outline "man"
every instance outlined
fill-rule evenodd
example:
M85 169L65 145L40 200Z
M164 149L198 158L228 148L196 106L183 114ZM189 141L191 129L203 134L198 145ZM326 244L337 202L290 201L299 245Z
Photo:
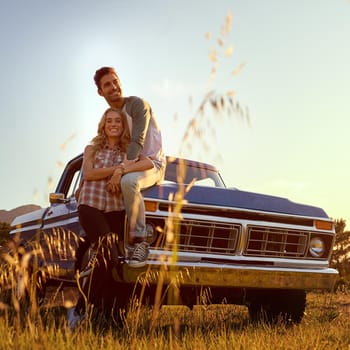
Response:
M123 110L128 115L128 121L131 132L131 141L127 150L127 159L123 163L123 173L120 181L120 185L124 200L125 208L129 223L129 244L128 249L129 261L129 265L133 267L140 267L145 266L149 251L149 246L146 240L145 211L143 198L140 191L158 183L163 179L166 162L165 155L163 151L161 133L157 122L148 103L138 97L133 96L129 97L123 97L121 84L118 76L114 68L110 67L102 67L95 72L94 79L96 85L100 96L104 97L109 106L115 108ZM140 154L151 159L154 165L153 168L145 171L132 171L133 165L139 158Z

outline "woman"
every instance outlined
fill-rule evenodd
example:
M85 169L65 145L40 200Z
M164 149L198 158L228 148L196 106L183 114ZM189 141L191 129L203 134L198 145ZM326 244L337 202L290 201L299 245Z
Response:
M82 171L83 175L81 187L77 196L79 219L80 223L86 234L88 239L79 246L76 258L76 270L80 269L84 254L90 246L91 252L89 262L79 275L82 282L83 292L89 294L88 298L92 303L97 302L104 303L99 299L103 294L100 290L106 287L101 283L93 287L91 291L85 291L86 277L90 275L96 262L101 260L99 256L113 261L118 259L118 250L116 244L107 244L104 238L118 235L118 246L123 249L125 213L122 195L120 189L120 180L124 173L147 170L153 168L153 162L146 157L141 156L137 161L126 166L123 162L127 147L130 141L130 133L125 113L120 110L109 108L104 113L99 123L97 134L84 150ZM75 308L70 309L68 313L68 327L73 330L85 317L85 297L81 295ZM97 254L102 250L109 252L109 255L103 253Z
M111 233L117 234L120 243L123 241L124 231L125 213L123 200L119 185L121 177L125 172L146 170L153 167L153 162L149 159L145 157L140 157L137 162L129 165L127 170L123 162L128 145L130 141L130 133L127 122L126 115L120 110L110 108L105 111L98 125L98 133L84 151L82 171L83 175L83 182L80 194L78 200L78 209L80 224L85 231L90 242L92 250L91 258L85 269L81 272L80 277L89 275L93 266L97 252L98 245L101 243L101 238ZM112 258L117 259L116 251ZM122 244L118 245L122 248Z

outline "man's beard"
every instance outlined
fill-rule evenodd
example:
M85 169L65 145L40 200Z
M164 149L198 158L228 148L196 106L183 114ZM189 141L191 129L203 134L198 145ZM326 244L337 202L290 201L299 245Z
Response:
M119 105L123 103L124 98L121 96L111 96L113 97L108 97L107 100L108 104L112 106L115 105Z

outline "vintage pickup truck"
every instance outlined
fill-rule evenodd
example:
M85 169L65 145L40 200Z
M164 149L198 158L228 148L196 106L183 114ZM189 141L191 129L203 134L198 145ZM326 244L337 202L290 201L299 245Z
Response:
M311 290L331 290L339 274L329 266L335 234L333 220L320 208L296 203L284 198L244 191L226 187L217 169L213 166L195 161L168 157L167 169L164 182L143 192L146 207L147 237L150 244L150 254L146 268L130 268L127 264L123 264L117 276L118 283L123 284L123 288L117 288L117 292L141 282L140 276L147 276L147 290L153 294L162 272L162 282L166 287L175 283L182 303L189 306L204 302L246 305L253 320L264 318L273 322L282 315L294 322L301 322L306 304L306 291ZM38 242L42 253L39 262L42 280L46 283L57 281L75 284L74 269L74 256L78 239L85 234L79 224L75 194L81 176L82 154L68 162L59 181L55 192L50 194L50 206L18 217L12 223L11 236L20 234L21 244L28 250L34 241Z

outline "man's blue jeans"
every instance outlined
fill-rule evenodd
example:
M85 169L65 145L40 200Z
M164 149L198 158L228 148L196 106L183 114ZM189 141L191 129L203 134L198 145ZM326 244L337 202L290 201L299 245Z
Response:
M145 217L145 209L143 197L140 191L158 183L164 178L164 169L159 169L156 167L152 167L154 168L144 171L127 173L121 177L121 189L125 206L125 209L129 224L129 243L132 243L132 240L137 239L145 239L146 232Z

